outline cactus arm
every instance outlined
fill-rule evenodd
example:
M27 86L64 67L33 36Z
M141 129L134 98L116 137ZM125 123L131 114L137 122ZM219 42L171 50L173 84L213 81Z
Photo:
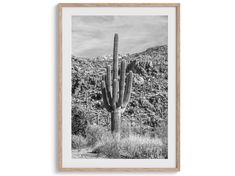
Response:
M127 105L131 96L132 87L133 77L133 73L134 72L130 71L127 78L126 88L125 91L123 103L122 107L125 108Z
M126 65L126 61L124 59L121 63L121 69L120 76L119 91L119 97L118 106L121 107L123 103L124 94L125 80Z
M117 91L118 83L116 79L113 81L113 91L112 104L112 108L115 109L116 109L117 93Z
M117 81L118 73L118 59L117 55L118 51L118 36L116 33L114 37L114 41L113 56L113 83L116 78Z
M102 92L103 100L105 107L107 110L108 111L110 112L111 111L111 107L108 102L107 91L105 86L105 82L103 80L101 85L102 89Z
M105 78L106 83L106 87L108 98L109 101L107 102L110 102L111 105L112 99L112 95L111 90L112 92L111 87L111 67L109 66L107 66L106 71L107 71L106 76L106 80Z

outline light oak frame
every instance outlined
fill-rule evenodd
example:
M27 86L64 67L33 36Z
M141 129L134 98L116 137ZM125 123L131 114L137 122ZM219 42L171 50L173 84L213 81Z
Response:
M58 108L58 165L58 171L68 171L89 172L113 172L117 171L122 172L173 172L180 171L180 4L178 3L59 3L58 6L58 46ZM65 7L147 7L176 7L176 167L174 168L64 168L62 164L62 8Z

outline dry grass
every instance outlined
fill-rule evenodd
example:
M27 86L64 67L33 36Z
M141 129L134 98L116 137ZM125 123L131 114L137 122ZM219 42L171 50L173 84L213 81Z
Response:
M106 136L106 138L99 141L93 151L93 152L100 153L105 155L109 158L117 158L138 159L149 159L158 158L160 159L167 158L164 151L166 146L162 143L161 139L155 138L150 138L146 136L143 136L131 135L128 137L124 138L119 141L115 140L116 139L111 136L113 135L108 135L110 136Z
M83 137L79 135L80 136L76 135L72 135L72 149L76 149L80 150L81 148L86 147L87 143L87 140Z
M89 125L86 130L86 134L87 146L92 147L93 147L100 141L104 140L108 133L109 135L109 132L103 127L96 125Z
M94 125L90 125L86 130L86 137L79 136L75 135L72 136L72 148L80 150L86 148L92 148L92 152L99 154L108 158L112 158L141 159L164 159L168 158L167 144L167 140L165 141L164 135L159 138L157 136L151 137L151 134L141 135L137 134L133 134L133 132L129 132L125 131L126 135L122 135L122 137L118 142L113 136L110 131L100 126Z
M107 136L103 139L104 140L99 141L96 146L93 150L93 152L98 153L104 155L108 158L120 158L120 147L118 142L111 134Z
M158 158L163 158L162 153L162 144L163 146L161 139L155 138L150 138L146 136L131 135L127 138L125 138L120 141L121 155L127 158L136 159L142 159L149 158L147 159Z

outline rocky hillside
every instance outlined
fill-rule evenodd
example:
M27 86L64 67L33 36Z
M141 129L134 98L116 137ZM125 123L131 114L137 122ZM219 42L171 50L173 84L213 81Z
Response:
M122 125L129 124L134 128L138 128L141 133L145 133L145 131L153 131L156 129L167 129L168 110L168 49L167 45L150 48L139 53L123 55L119 55L119 60L124 59L128 62L127 71L132 70L134 74L133 89L130 101L126 110L122 117ZM105 56L94 58L84 58L72 56L72 108L73 114L84 114L85 118L89 120L89 122L93 124L95 123L103 126L109 128L109 121L110 115L106 110L103 105L101 90L101 76L105 73L107 64L112 65L112 56Z

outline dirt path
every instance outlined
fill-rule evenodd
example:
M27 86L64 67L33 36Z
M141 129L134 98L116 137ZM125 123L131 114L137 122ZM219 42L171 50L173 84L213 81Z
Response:
M105 158L100 156L96 153L92 153L91 154L92 150L91 148L84 148L80 150L72 150L72 158L77 159L81 159L81 158L86 159L90 159Z

